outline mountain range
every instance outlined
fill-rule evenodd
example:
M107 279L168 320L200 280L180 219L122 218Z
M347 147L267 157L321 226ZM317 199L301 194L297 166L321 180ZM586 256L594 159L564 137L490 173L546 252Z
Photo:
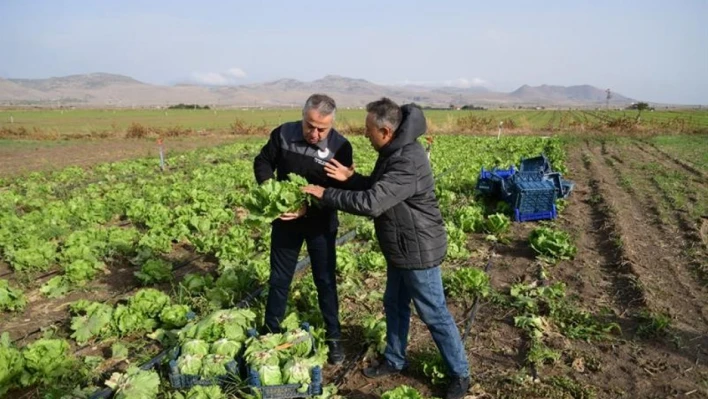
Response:
M604 90L589 85L567 86L542 85L533 87L525 85L510 93L494 92L482 87L461 88L453 87L433 87L418 85L380 85L361 79L331 75L309 82L292 79L282 79L261 83L230 86L203 86L192 84L181 84L170 86L148 84L126 76L103 73L92 73L42 79L0 79L0 105L18 105L100 107L164 106L182 103L209 105L221 107L233 106L242 107L254 106L277 107L300 106L311 93L320 92L330 94L342 107L360 107L373 100L385 96L400 103L415 102L425 106L444 107L469 104L492 107L527 106L565 106L588 107L604 105L606 101L606 94ZM628 105L635 100L613 92L610 105Z

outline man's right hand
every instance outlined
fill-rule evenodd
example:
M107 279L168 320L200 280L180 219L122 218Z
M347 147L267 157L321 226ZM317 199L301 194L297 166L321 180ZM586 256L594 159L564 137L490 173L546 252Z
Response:
M341 182L348 180L355 173L355 167L354 163L350 168L345 166L335 159L331 159L324 167L327 176Z
M284 213L278 218L284 221L289 221L297 219L305 215L305 214L307 210L307 205L303 204L297 211L293 212Z

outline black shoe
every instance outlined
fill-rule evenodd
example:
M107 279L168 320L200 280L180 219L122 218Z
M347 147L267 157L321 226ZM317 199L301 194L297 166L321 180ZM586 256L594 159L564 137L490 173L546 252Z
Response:
M378 365L380 366L374 367L369 367L364 369L363 372L364 376L368 378L374 379L397 374L401 374L402 370L397 369L390 365L385 361L384 361Z
M342 345L340 341L333 340L331 341L327 341L326 343L329 349L328 354L328 363L334 365L338 365L343 363L345 359L345 354Z
M258 335L261 335L282 333L281 329L279 328L274 331L269 328L268 326L264 325L263 325L256 331L258 331Z
M454 377L448 386L446 395L446 399L461 399L465 397L470 385L470 377Z

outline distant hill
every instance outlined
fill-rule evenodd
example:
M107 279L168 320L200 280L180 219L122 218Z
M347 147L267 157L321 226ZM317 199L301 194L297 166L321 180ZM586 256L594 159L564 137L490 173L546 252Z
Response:
M73 75L62 77L54 77L46 79L8 79L9 81L30 89L45 91L68 89L85 89L89 90L98 89L114 85L143 85L145 84L127 76L103 73L90 73L92 74Z
M545 85L534 87L525 85L510 93L493 92L483 87L460 88L454 87L405 86L380 85L361 79L330 75L307 83L294 79L281 79L262 83L230 86L202 86L191 84L181 84L173 86L151 85L120 74L92 73L42 79L0 79L0 104L68 105L98 107L105 106L164 106L180 103L192 103L221 106L299 106L313 92L323 92L332 95L340 106L362 106L375 99L385 96L399 102L415 102L422 105L447 107L451 104L459 106L467 104L490 106L540 105L545 106L594 106L605 103L605 91L588 85L566 87ZM612 104L630 104L632 99L613 92Z
M533 87L524 85L511 93L510 96L517 99L525 101L534 101L546 103L555 103L572 102L596 104L606 102L606 91L589 85L567 86L558 86L544 85ZM613 92L609 103L616 104L625 104L630 103L634 100Z
M25 87L12 81L3 79L0 78L0 102L4 99L22 99L26 101L32 101L34 102L46 100L47 96L45 93L31 88Z

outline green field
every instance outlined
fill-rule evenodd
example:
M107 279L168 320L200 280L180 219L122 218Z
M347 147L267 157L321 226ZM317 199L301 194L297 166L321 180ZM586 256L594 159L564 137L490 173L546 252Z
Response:
M291 109L215 110L150 110L146 109L94 110L81 109L49 110L0 110L0 131L5 135L65 137L107 136L122 136L133 123L155 129L178 128L182 130L217 132L230 132L235 130L234 123L238 121L247 126L256 126L270 129L284 122L300 119L300 110ZM636 121L637 111L542 110L510 110L471 111L461 110L426 110L430 131L445 133L465 131L480 132L494 132L502 120L506 130L535 131L571 131L602 130L602 126L624 118L632 123ZM685 132L708 129L708 111L645 111L641 117L641 126L668 133ZM343 109L338 111L337 124L341 127L363 126L365 111L358 109Z
M708 136L704 135L698 136L661 136L653 138L651 142L668 153L680 159L698 167L708 173Z

